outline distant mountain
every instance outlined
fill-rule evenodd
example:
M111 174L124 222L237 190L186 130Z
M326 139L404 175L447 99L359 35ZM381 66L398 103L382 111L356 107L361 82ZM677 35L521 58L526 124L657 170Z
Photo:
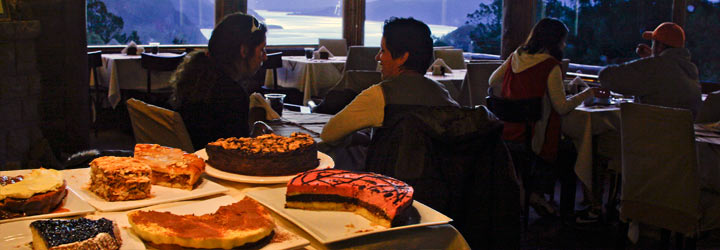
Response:
M433 24L454 26L458 27L463 25L467 19L467 15L475 11L478 7L480 3L489 3L493 0L470 1L464 0L378 0L376 1L368 1L366 4L366 19L374 21L383 21L392 16L401 17L412 17L428 24ZM442 16L443 2L445 2L446 12L445 21L443 24Z
M123 32L130 34L133 30L137 31L141 41L146 44L149 42L159 42L162 44L172 44L174 40L194 44L203 44L207 43L207 39L200 33L200 28L212 28L214 25L214 3L204 0L125 0L123 1L104 1L108 9L108 11L123 18L124 24ZM182 3L182 13L180 13L180 3Z
M334 8L338 3L342 2L342 0L248 0L248 8L253 9L273 11L292 12L301 12L325 9L330 7Z

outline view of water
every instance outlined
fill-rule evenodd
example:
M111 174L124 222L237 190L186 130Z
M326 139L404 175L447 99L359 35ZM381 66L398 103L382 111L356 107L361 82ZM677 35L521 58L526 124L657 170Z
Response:
M319 38L342 38L342 18L338 17L289 15L289 12L280 12L261 10L254 10L264 18L267 25L274 25L281 26L283 29L270 29L267 34L267 45L296 44L317 44ZM380 46L383 22L377 21L365 21L365 46ZM429 25L432 33L435 37L440 37L456 29L457 27L441 25ZM204 36L209 39L212 29L200 29Z

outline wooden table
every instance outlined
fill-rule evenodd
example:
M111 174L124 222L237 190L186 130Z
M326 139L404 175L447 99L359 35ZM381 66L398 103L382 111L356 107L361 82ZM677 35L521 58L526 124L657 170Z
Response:
M309 113L309 114L293 111L283 110L283 117L279 120L269 121L268 123L277 135L289 136L294 132L301 132L309 134L318 142L322 142L320 135L324 126L333 116L331 115L316 113Z

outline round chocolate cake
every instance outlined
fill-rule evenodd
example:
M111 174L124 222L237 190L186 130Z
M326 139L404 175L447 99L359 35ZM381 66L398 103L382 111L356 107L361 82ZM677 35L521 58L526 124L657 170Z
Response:
M206 150L208 157L207 163L214 168L231 173L258 176L272 176L293 175L317 167L319 163L316 143L310 135L303 133L293 133L289 138L273 134L268 134L252 138L224 138L208 144Z

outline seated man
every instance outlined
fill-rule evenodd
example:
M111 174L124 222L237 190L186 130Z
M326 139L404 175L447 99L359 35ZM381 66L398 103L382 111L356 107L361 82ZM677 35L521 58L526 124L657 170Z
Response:
M398 104L432 106L459 106L456 101L451 98L448 92L442 84L424 77L425 72L431 63L433 50L429 27L422 22L411 18L393 18L385 20L380 52L375 56L382 66L381 72L383 81L370 87L359 94L353 101L330 120L323 129L321 136L323 142L330 143L337 142L353 132L368 127L381 127L383 122L385 105Z
M642 58L619 65L610 65L599 72L599 79L602 86L620 94L636 96L636 100L642 103L661 106L690 109L695 117L701 105L701 93L697 67L690 60L690 51L684 47L685 37L683 29L677 24L670 22L661 23L653 32L647 31L641 36L645 39L652 40L652 48L644 44L639 44L636 51Z

